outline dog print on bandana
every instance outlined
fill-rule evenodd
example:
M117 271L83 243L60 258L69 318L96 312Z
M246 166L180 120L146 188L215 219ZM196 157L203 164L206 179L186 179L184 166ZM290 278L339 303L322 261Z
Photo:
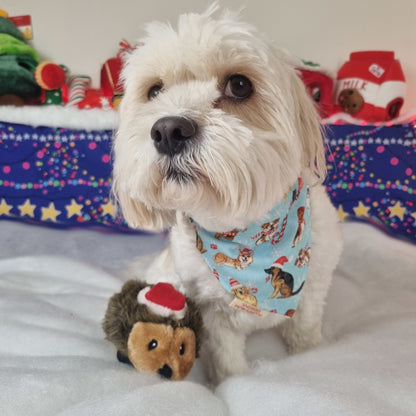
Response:
M298 178L295 184L286 192L285 197L272 208L263 219L251 224L245 230L234 230L224 233L209 232L193 221L197 236L197 246L215 276L224 288L237 299L232 305L262 317L265 311L292 317L298 305L307 273L311 250L311 233L309 195L308 187L304 183L302 178Z

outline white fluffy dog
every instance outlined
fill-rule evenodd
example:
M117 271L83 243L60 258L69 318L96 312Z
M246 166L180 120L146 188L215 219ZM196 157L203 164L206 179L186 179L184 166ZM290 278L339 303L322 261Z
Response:
M200 305L204 317L205 340L201 353L213 382L218 382L229 376L246 372L250 368L244 353L246 336L252 331L282 324L282 332L290 351L297 352L319 344L324 303L341 250L341 238L337 225L337 216L320 182L325 176L325 156L318 117L313 104L296 72L291 58L262 38L250 25L240 22L236 16L228 12L215 19L216 5L203 14L187 14L180 16L176 31L168 24L150 23L141 46L130 56L124 70L125 94L120 107L121 120L114 147L114 193L129 224L133 227L156 230L171 227L171 243L150 269L146 277L150 283L168 278L180 286ZM312 252L307 276L296 311L292 318L275 313L264 313L264 317L229 306L234 296L225 290L196 246L195 224L214 233L248 229L251 223L261 222L278 202L291 198L287 191L297 182L301 177L309 189ZM221 267L231 271L233 259ZM277 259L280 254L275 250L273 254Z

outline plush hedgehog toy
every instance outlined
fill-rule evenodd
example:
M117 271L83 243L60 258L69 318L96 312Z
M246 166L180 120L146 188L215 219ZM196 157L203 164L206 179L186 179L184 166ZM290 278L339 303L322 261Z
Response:
M168 283L159 283L152 286L136 280L129 280L123 286L121 292L114 295L110 298L108 306L102 326L108 340L112 342L117 348L117 358L122 362L132 364L138 371L157 373L166 379L175 380L184 379L189 373L198 354L202 329L202 320L200 311L194 303Z

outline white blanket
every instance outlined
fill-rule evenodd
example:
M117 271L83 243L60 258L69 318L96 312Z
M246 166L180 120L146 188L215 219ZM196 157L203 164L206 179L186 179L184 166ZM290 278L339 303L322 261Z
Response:
M115 349L104 337L100 324L110 296L121 288L122 279L117 271L71 258L52 256L0 257L0 321L0 414L4 416L93 415L198 415L349 415L416 415L416 246L389 237L369 225L351 223L343 225L345 249L329 295L324 322L325 344L311 351L289 357L277 332L272 330L256 334L248 340L248 355L254 361L250 374L229 379L213 390L207 384L201 364L197 361L190 375L182 382L161 381L157 376L143 375L116 360ZM0 243L26 238L24 234L6 238L2 234ZM113 235L100 235L104 245L111 247ZM53 230L54 235L66 232ZM12 253L20 255L18 247Z

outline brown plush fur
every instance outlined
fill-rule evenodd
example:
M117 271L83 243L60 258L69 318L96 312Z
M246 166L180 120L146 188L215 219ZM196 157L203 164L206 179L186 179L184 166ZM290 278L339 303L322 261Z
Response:
M134 325L138 322L148 322L169 325L175 329L180 327L189 328L195 333L196 343L196 358L198 355L201 341L202 325L202 319L201 314L194 302L187 298L187 310L184 318L179 320L173 318L165 318L155 314L148 310L147 306L138 303L137 298L139 291L150 285L136 280L129 280L124 284L120 293L117 293L110 298L107 310L102 325L104 331L108 340L113 343L116 347L124 356L128 356L127 342L131 331Z
M195 360L196 354L195 347L196 341L194 331L189 328L180 327L175 329L168 325L151 323L138 322L134 326L128 340L129 359L135 368L142 372L157 373L171 380L180 380L184 379L191 369ZM149 344L154 342L156 345L154 349L149 350Z

